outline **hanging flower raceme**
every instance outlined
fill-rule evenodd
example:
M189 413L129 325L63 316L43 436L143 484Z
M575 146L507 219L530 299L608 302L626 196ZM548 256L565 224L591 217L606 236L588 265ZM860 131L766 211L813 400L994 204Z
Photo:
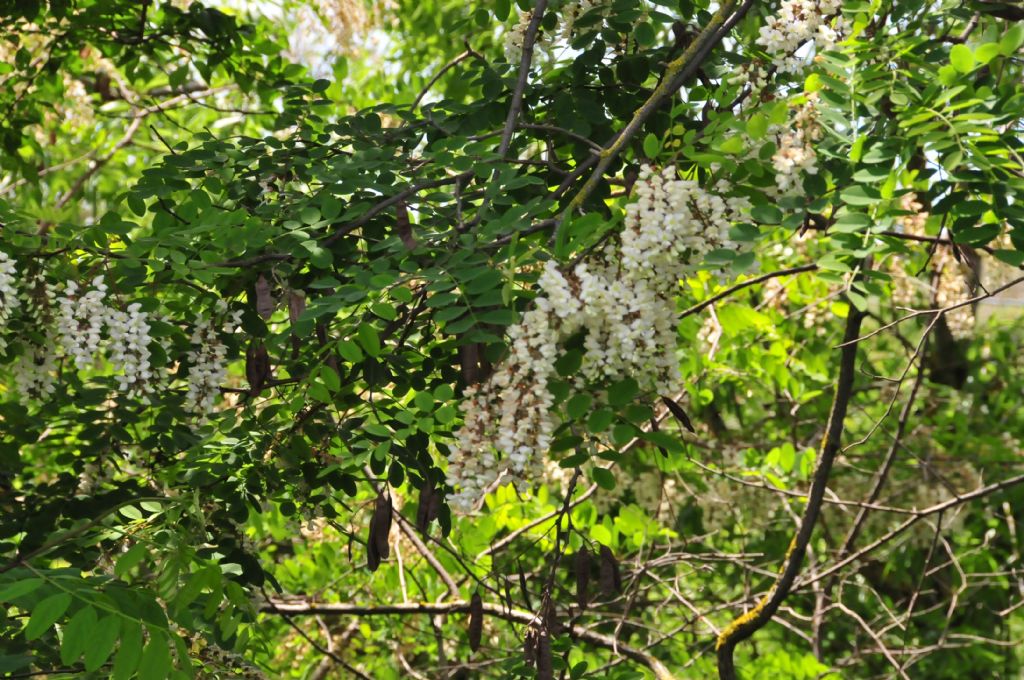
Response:
M147 313L141 310L141 303L130 303L125 311L110 309L107 321L110 345L110 361L121 371L117 378L120 390L131 397L140 397L144 403L148 403L147 395L154 391L149 346L152 341Z
M768 53L776 69L783 73L799 73L808 62L796 54L804 44L813 44L815 52L827 50L833 47L846 31L846 23L841 15L831 19L832 15L837 14L842 4L839 0L784 0L775 16L769 17L761 28L756 43Z
M53 395L56 390L56 379L57 357L52 348L35 345L31 345L19 356L12 366L12 373L17 391L23 400L34 399L45 399Z
M232 334L240 323L241 311L231 312L218 330L213 318L208 318L201 315L196 319L193 332L190 339L193 347L187 357L191 366L188 375L185 403L186 408L200 417L200 422L204 424L214 409L219 392L227 372L227 349L221 337L221 333ZM218 301L217 312L221 315L227 315L227 304L223 301Z
M100 348L104 323L109 315L104 303L107 289L103 275L93 278L90 291L82 292L77 282L71 280L66 283L62 292L56 300L58 311L56 322L58 335L66 353L72 360L76 369L82 370L92 365ZM50 289L51 298L56 296L56 290Z
M728 235L732 224L750 207L745 198L727 198L705 191L694 181L678 179L672 166L659 173L646 166L641 170L636 187L637 200L627 206L625 225L618 243L610 245L566 274L549 260L538 281L542 292L520 322L509 329L510 354L485 384L468 389L463 404L464 424L458 433L458 446L449 460L448 481L457 491L448 499L454 508L467 512L495 483L537 479L542 469L540 457L548 448L556 425L548 384L554 375L560 342L582 329L586 331L580 388L587 381L598 382L632 377L648 393L672 394L679 388L676 330L678 319L675 302L680 279L699 265L710 250L733 247Z
M19 305L17 286L17 274L14 261L4 252L0 252L0 352L5 351L7 344L3 335L12 314Z
M817 156L814 145L822 137L822 129L819 123L815 96L808 96L807 101L797 109L788 127L778 132L776 150L772 157L772 163L776 173L776 184L779 191L786 193L798 188L801 173L817 174Z

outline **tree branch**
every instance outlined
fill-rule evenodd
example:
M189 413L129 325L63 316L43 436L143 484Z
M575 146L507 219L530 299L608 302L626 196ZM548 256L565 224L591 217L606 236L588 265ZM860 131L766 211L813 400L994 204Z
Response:
M467 613L471 602L459 600L450 602L428 603L407 603L371 606L342 603L326 604L279 601L268 601L260 606L260 612L291 616L319 615L326 616L425 615ZM610 636L595 632L580 626L573 625L566 628L572 637L611 651L645 665L653 672L657 680L674 680L674 676L662 662L647 652L617 641ZM526 625L536 621L536 614L523 610L511 609L495 603L483 602L483 612L500 619Z
M800 527L787 552L785 564L775 584L753 609L735 620L718 636L717 646L719 676L721 680L735 680L736 674L733 656L736 645L750 637L771 620L791 590L798 574L820 512L833 462L841 450L840 441L843 433L845 418L852 392L855 376L857 345L854 341L858 336L864 313L851 306L846 325L840 360L839 373L829 418Z

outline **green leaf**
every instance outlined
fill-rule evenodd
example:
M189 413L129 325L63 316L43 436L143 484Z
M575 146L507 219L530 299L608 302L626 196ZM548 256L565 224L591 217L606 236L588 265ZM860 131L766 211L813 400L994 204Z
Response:
M0 590L0 602L10 602L33 592L37 589L44 583L43 579L34 577L13 582Z
M62 592L50 596L38 603L33 609L29 622L24 631L25 638L31 641L41 636L63 615L72 602L72 596L68 593Z
M379 336L375 328L371 325L367 323L361 323L357 330L356 340L368 356L375 358L379 356L381 351L381 346Z
M61 662L67 667L77 661L88 645L92 643L92 637L94 636L97 617L96 611L90 606L85 606L76 613L62 630L62 637L60 653Z
M117 615L109 615L98 621L94 629L90 640L85 650L85 657L84 661L86 671L91 672L96 670L104 664L111 654L117 641L121 626L121 617Z
M562 377L570 377L576 374L579 370L582 364L583 354L578 350L568 350L555 362L555 367L558 373Z
M321 212L319 207L313 206L307 206L301 210L300 217L305 224L310 225L320 221L321 217Z
M783 213L776 205L768 204L759 204L752 207L750 214L754 221L766 224L780 224L783 218Z
M759 141L767 132L768 126L768 122L767 117L762 114L758 113L752 115L747 122L746 127L747 134L755 141Z
M973 52L967 45L961 44L955 44L950 51L950 63L958 72L966 74L971 72L975 66L975 60Z
M129 193L127 196L127 204L130 210L136 215L141 217L145 215L146 211L146 205L144 199L136 193Z
M171 661L169 645L169 641L164 633L150 629L150 639L142 653L138 668L138 675L140 679L151 680L162 680L167 677L171 670Z
M119 557L118 558L114 570L115 575L119 578L123 578L128 573L146 557L148 553L146 545L142 543L137 543Z
M414 402L418 410L429 413L433 412L435 401L433 395L428 392L418 392L414 398Z
M566 404L566 411L570 418L577 419L589 411L594 399L589 394L581 393L573 396Z
M717 149L722 152L727 154L736 155L742 153L745 148L745 141L741 135L734 135L717 144Z
M652 25L647 22L639 22L634 29L634 36L639 44L646 47L654 44L656 37L655 31Z
M609 409L603 408L595 411L588 417L586 425L589 432L596 434L603 432L608 429L614 417L613 412Z
M512 309L492 309L478 315L479 322L483 323L507 326L516 322L517 318L517 314Z
M1008 29L999 42L999 49L1002 55L1007 56L1013 56L1020 48L1024 43L1024 25L1018 22Z
M612 472L605 468L595 467L591 473L593 480L602 488L608 490L613 490L616 485L616 481Z
M319 370L319 375L320 379L329 390L334 391L338 391L341 387L340 377L338 375L332 368L326 365L322 365Z
M643 144L643 150L646 157L650 159L656 159L661 149L661 142L657 135L650 133L646 135Z
M338 342L337 349L339 354L347 361L354 363L359 363L363 361L364 355L362 351L356 343L350 340L343 340Z
M126 618L119 647L114 660L112 676L113 680L127 680L133 676L137 668L142 654L142 630L141 625L134 621L129 621Z
M611 385L608 391L608 403L612 406L622 406L634 400L639 392L639 386L636 380L632 378L626 378Z

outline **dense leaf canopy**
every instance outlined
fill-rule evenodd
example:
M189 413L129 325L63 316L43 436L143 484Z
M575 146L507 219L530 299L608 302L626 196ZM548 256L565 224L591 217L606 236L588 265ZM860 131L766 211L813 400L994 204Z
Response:
M338 0L202 3L185 0L18 0L0 3L0 670L4 677L173 677L906 678L1017 677L1021 675L1024 397L1020 284L1024 262L1024 9L998 0L494 0Z

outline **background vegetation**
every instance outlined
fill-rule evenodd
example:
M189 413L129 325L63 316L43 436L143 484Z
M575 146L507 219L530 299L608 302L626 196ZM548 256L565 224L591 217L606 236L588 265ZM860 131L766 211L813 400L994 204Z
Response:
M168 677L951 678L1020 677L1023 389L1019 284L1024 257L1023 12L1018 3L977 0L759 1L644 0L215 2L96 0L0 2L0 671L6 677ZM505 408L512 424L539 428L509 478L497 477L515 459L488 413ZM603 272L612 303L583 303L582 271ZM541 408L518 412L495 382L511 373L517 399L535 399ZM547 323L550 352L513 342ZM639 345L608 345L626 327ZM640 212L653 191L661 209ZM562 318L578 303L585 320Z

